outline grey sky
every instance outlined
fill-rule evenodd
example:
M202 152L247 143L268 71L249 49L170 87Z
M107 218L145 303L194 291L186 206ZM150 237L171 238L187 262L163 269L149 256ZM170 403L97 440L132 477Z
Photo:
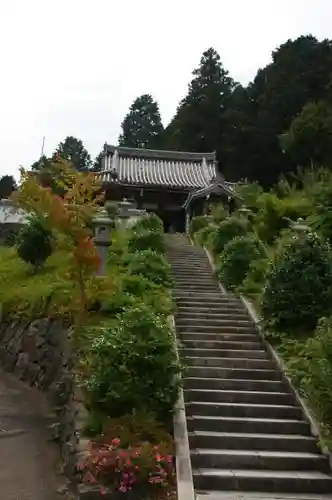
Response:
M96 155L104 142L116 143L120 129L120 123L134 98L143 93L151 93L159 102L164 124L168 123L179 101L185 94L192 70L197 66L202 52L211 45L220 53L223 63L233 77L242 83L246 83L253 78L258 68L268 64L272 50L289 38L311 33L320 39L332 37L332 0L230 0L166 0L0 0L0 52L1 70L0 93L0 174L12 174L17 177L20 164L27 167L40 156L42 136L46 135L45 152L49 155L65 136L73 135L81 139L92 156Z

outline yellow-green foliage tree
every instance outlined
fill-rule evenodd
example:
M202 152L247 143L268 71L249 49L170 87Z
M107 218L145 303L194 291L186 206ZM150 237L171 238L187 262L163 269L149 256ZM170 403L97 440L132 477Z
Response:
M87 285L96 280L95 276L99 263L99 257L92 240L92 220L102 201L101 186L97 179L95 174L76 171L69 162L58 160L52 167L57 174L56 178L57 186L64 196L61 196L49 187L43 187L33 173L21 169L21 179L18 191L13 194L13 199L19 207L44 219L46 226L50 228L55 236L58 248L67 253L70 259L70 263L66 278L72 280L77 286L79 294L79 302L77 306L82 313L87 311L89 302L87 294ZM98 287L102 287L106 284L102 280L98 280Z

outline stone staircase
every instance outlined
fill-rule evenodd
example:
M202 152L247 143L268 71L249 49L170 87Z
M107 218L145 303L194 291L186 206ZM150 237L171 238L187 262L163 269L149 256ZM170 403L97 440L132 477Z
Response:
M294 394L266 349L248 313L240 300L231 295L224 295L215 279L208 259L203 249L192 246L185 234L166 235L169 260L172 266L175 281L174 294L177 303L176 328L187 370L184 386L184 394L194 487L196 494L204 500L209 494L209 500L234 499L332 499L332 477L328 458L320 452L317 441L310 433L310 427Z

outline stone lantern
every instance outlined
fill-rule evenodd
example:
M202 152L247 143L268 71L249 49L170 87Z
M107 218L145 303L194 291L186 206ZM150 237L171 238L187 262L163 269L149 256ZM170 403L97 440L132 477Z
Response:
M114 220L110 219L110 218L106 210L103 208L98 212L96 216L93 220L94 232L94 242L99 254L100 260L100 265L98 270L97 275L101 276L105 275L105 271L107 258L108 248L110 246L112 229L114 228Z
M130 201L125 198L120 202L118 204L118 210L119 208L118 216L125 224L126 225L129 220L133 223L140 217L147 212L144 210L137 209L137 205L134 201Z

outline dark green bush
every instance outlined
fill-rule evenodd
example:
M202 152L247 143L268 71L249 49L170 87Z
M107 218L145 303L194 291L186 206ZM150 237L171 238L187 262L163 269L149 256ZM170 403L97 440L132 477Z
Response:
M165 249L164 235L162 233L155 231L143 230L137 230L133 228L128 241L128 248L130 252L149 250L153 250L160 253L164 253Z
M197 216L192 218L189 225L189 232L192 236L200 230L204 228L213 221L213 220L212 216L203 215L201 216Z
M196 241L198 245L204 246L210 249L215 233L218 228L218 225L214 223L210 223L210 224L203 228L199 230L195 233L195 241Z
M52 234L50 230L48 230L40 219L36 217L31 217L29 221L21 230L18 236L17 243L17 252L19 257L36 268L41 267L52 253Z
M240 285L241 285L249 271L251 262L260 258L261 256L258 245L257 239L252 235L235 237L226 244L219 260L218 276L221 283L228 289L234 290Z
M328 243L324 241L314 234L296 236L291 240L286 241L285 246L276 253L275 259L267 273L265 289L262 298L262 312L265 323L272 331L290 333L309 332L314 330L319 318L328 314L331 310L332 296L332 270L331 249Z
M242 217L238 217L232 216L221 222L212 236L211 240L212 250L215 255L221 254L224 249L225 245L230 241L237 236L245 236L248 231L248 222Z
M138 299L133 295L125 291L118 291L111 294L104 299L101 306L101 312L107 314L111 316L115 316L122 313L129 307L134 306Z
M164 232L164 229L162 220L154 213L149 213L138 219L139 220L135 223L134 228L136 231L146 230L151 231L156 231L162 233Z
M268 268L268 262L267 258L261 258L257 260L253 260L250 264L248 272L242 284L239 288L239 291L244 294L255 298L260 296L263 290L265 285L266 275Z
M90 376L86 382L86 386L91 406L114 418L137 411L146 411L155 415L165 421L173 410L178 395L180 367L173 346L172 333L164 318L153 313L148 306L127 309L119 318L115 326L102 328L98 337L94 340L89 355Z
M158 285L162 285L166 287L171 287L172 283L171 266L161 254L151 250L145 250L140 252L136 252L129 255L128 273L132 275L141 275Z
M329 431L330 437L332 437L332 317L320 319L314 336L307 339L301 342L297 341L292 341L284 342L281 346L281 353L285 360L293 378L309 400L310 405L320 421L329 428L324 430Z

